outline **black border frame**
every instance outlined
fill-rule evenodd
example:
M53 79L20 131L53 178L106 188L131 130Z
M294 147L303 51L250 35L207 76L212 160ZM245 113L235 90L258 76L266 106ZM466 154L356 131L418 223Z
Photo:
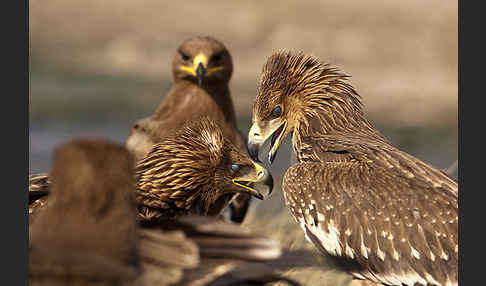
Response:
M1 237L3 250L2 285L29 285L28 260L29 241L28 224L28 187L29 141L28 137L29 123L29 1L12 1L3 5L3 19L4 40L2 44L4 63L3 67L2 86L3 91L2 120L6 128L3 132L2 141L2 155L7 158L2 163L3 167L2 174L2 183L7 185L2 186L2 205L3 231Z

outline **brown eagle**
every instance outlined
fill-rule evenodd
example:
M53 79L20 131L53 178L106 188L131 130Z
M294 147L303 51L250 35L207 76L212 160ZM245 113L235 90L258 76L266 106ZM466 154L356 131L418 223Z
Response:
M273 180L271 174L260 165L252 161L247 153L234 146L230 141L225 139L219 125L208 117L202 117L195 121L189 122L178 131L159 143L155 144L147 156L136 164L136 184L134 188L139 206L139 216L144 221L156 221L163 219L193 214L218 216L228 204L235 193L245 193L260 199L265 198L257 189L266 188L270 194L273 187ZM30 221L34 221L39 212L46 204L50 181L47 175L31 176L29 188L29 209Z
M228 50L220 41L208 36L198 36L184 41L178 49L172 64L172 71L174 83L166 96L152 115L135 123L127 140L127 148L135 154L136 160L140 160L151 150L153 145L161 141L188 121L204 116L210 117L223 127L225 137L236 145L246 149L246 144L242 134L238 133L234 108L228 85L233 71L232 59Z
M261 235L255 234L237 225L208 217L184 217L155 228L141 228L136 221L137 213L133 190L135 181L132 156L125 148L101 139L78 139L64 144L56 149L53 167L50 174L52 182L49 205L30 227L29 254L29 271L30 285L174 285L207 285L219 280L219 285L242 285L247 280L261 282L253 285L262 285L269 281L288 280L269 271L259 278L247 273L239 273L221 283L220 278L243 266L276 259L282 252L276 242Z
M192 214L198 214L215 216L219 214L230 201L234 194L243 193L262 199L265 197L255 188L266 187L271 191L273 187L273 180L270 173L260 165L252 161L247 152L243 152L230 141L226 139L217 123L205 116L195 121L187 124L179 131L154 145L153 149L136 165L137 187L137 200L141 206L140 215L146 220Z
M188 121L196 119L202 116L209 116L221 126L224 136L242 151L246 152L246 138L238 131L234 108L228 85L233 71L233 65L231 56L228 50L220 41L208 36L198 36L184 41L178 49L172 63L173 84L167 95L162 101L152 116L137 121L131 129L126 145L128 149L134 153L137 161L142 159L152 148L154 144L160 142ZM240 193L232 203L231 220L238 222L242 222L246 214L251 197Z
M251 156L257 161L259 150L266 139L271 138L271 149L267 158L272 162L281 142L288 134L292 134L292 145L298 161L287 170L283 180L283 194L293 216L311 242L320 250L336 258L356 277L388 285L458 285L458 183L442 171L392 146L372 125L364 116L360 97L347 80L347 76L337 69L311 56L287 51L273 53L264 65L253 110L253 124L249 133L248 145Z

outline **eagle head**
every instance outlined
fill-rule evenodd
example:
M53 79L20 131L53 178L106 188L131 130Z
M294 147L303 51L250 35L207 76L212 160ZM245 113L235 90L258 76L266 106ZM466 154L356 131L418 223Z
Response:
M184 41L178 49L178 51L174 58L172 68L175 81L183 79L197 81L200 86L206 83L228 83L232 74L233 68L231 55L227 49L220 41L208 36L197 36Z
M284 138L295 130L303 126L309 127L309 121L313 118L323 118L323 114L327 114L328 118L324 118L328 124L342 124L337 121L333 121L332 117L338 116L333 109L339 110L338 106L350 105L353 109L361 113L361 104L359 96L346 81L347 76L337 69L321 62L316 57L289 51L279 51L270 56L264 65L261 75L257 94L253 108L252 126L249 132L248 141L249 152L253 160L259 161L258 154L261 147L266 140L271 138L271 148L268 157L271 164L274 159L277 151Z
M138 188L137 194L145 198L149 197L156 201L173 204L180 208L191 210L196 209L206 214L214 203L222 196L242 192L261 199L265 198L259 189L263 187L269 189L269 194L273 186L273 181L269 172L257 163L253 162L247 154L223 137L221 126L205 116L197 120L189 122L180 130L162 142L155 145L151 152L137 164Z

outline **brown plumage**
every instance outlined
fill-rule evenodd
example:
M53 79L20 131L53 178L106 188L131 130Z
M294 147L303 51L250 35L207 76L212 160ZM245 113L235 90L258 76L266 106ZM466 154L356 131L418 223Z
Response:
M167 95L162 101L152 116L137 121L132 128L126 144L127 148L134 153L137 161L142 159L151 149L153 145L163 140L187 122L206 115L218 123L222 130L225 138L241 149L241 151L246 152L246 138L238 131L233 103L228 85L233 71L232 59L228 50L220 41L208 36L199 36L185 40L178 49L172 63L173 84ZM243 221L250 202L250 197L244 194L238 194L232 206L231 220L238 222Z
M261 166L250 159L247 153L242 151L225 138L218 124L207 117L202 117L195 121L186 124L177 132L169 136L159 143L155 144L151 152L135 166L136 178L136 184L134 188L139 206L139 217L145 221L151 221L193 214L217 216L225 209L233 195L237 193L244 193L263 199L263 195L257 190L264 188L271 192L273 185L271 174ZM46 203L49 186L47 176L39 175L30 177L29 196L29 211L30 219L34 220L38 213Z
M51 180L49 206L44 209L30 227L29 252L29 271L30 285L100 285L132 285L136 279L139 270L137 250L138 241L135 218L136 212L133 197L133 159L123 148L104 141L77 140L63 145L56 150L53 167L50 174Z
M283 180L283 191L286 203L295 219L303 229L307 237L318 249L337 258L355 277L389 285L457 285L458 261L458 183L442 171L392 146L371 124L364 116L360 96L348 82L347 77L337 69L311 56L284 51L273 54L264 65L253 111L253 125L249 134L249 149L252 157L257 159L259 149L266 139L271 138L270 163L274 158L279 145L288 134L292 134L292 143L298 162L288 169Z
M140 120L132 127L130 136L127 140L127 148L135 154L137 160L142 159L151 150L153 145L161 141L188 121L204 116L208 116L222 126L225 137L236 145L244 148L246 144L242 136L237 130L235 113L228 85L233 71L232 58L226 47L219 41L211 37L203 37L199 36L184 41L179 48L172 62L173 85L152 116ZM196 73L199 66L205 72Z
M156 144L146 157L137 164L136 171L138 180L137 195L137 200L141 206L140 214L146 220L190 214L219 215L235 193L246 193L262 199L264 197L255 188L260 183L272 188L273 183L270 173L258 164L253 162L248 155L224 137L218 125L206 116L184 126L179 132L169 136L160 143Z
M38 174L34 175L30 175L29 178L29 226L33 222L37 215L42 209L46 207L48 198L49 190L51 183L48 174Z
M133 195L134 177L133 161L129 152L120 146L98 139L78 139L62 145L56 150L53 167L51 171L50 203L30 227L29 268L30 285L172 285L215 285L241 285L249 280L257 283L251 285L262 285L271 280L288 280L275 274L274 268L268 268L255 276L254 272L240 270L259 263L275 261L282 253L276 242L261 235L255 234L237 225L208 217L186 217L175 220L168 220L156 226L140 228L136 222L136 206ZM230 275L238 270L238 275Z

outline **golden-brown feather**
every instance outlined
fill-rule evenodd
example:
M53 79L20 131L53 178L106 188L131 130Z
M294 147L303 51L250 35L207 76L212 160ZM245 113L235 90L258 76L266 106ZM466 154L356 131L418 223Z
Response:
M168 137L160 143L155 145L148 155L137 164L136 171L138 181L137 200L145 208L143 218L149 219L186 214L207 214L211 212L218 214L223 210L211 210L212 206L225 207L225 204L216 204L217 200L224 195L228 201L230 197L225 195L236 193L233 186L227 184L231 181L228 163L234 160L240 161L244 165L252 164L250 159L230 142L224 138L220 128L217 123L207 117L203 117L185 126L178 132ZM166 203L159 212L156 205L161 203Z

